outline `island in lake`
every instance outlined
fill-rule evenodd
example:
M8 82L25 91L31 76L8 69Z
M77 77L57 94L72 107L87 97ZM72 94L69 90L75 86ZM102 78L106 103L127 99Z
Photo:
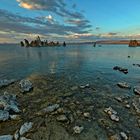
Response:
M37 36L37 37L34 41L33 39L30 43L27 39L24 39L24 43L22 40L20 43L21 46L24 47L41 47L54 46L60 46L61 45L66 46L65 40L62 45L61 43L60 45L59 41L56 42L52 41L48 42L47 40L43 41L41 40L39 36Z

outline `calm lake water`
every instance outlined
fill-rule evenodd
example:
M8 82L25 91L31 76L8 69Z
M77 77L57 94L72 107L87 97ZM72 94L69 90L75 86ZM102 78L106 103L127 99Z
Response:
M140 63L140 48L131 48L126 45L104 45L95 48L91 45L71 46L63 47L29 48L23 48L16 45L0 45L0 78L2 79L6 78L11 79L9 78L19 79L24 78L33 74L48 74L53 73L57 74L70 75L73 80L77 79L83 81L83 82L92 81L100 77L104 81L115 81L121 80L125 81L126 80L132 83L138 83L140 80L140 68L132 65L134 63ZM123 67L128 68L129 72L127 75L111 69L116 65ZM130 56L130 58L127 57Z
M78 139L77 135L75 136L76 140L108 140L108 136L114 134L120 134L120 132L124 132L128 135L132 136L132 140L139 140L139 128L137 123L140 114L136 114L136 110L132 104L135 100L139 107L139 100L133 91L133 87L140 84L140 67L133 66L133 63L140 64L140 48L131 48L126 45L105 45L94 47L92 45L72 46L63 47L29 48L11 45L0 45L0 79L9 79L13 78L19 80L31 76L35 88L31 94L21 95L17 83L1 90L19 94L19 103L28 112L23 112L22 117L26 120L32 119L33 122L44 122L45 118L34 116L38 112L47 105L56 103L60 100L60 105L74 117L74 124L73 123L66 125L66 129L71 135L73 125L76 125L84 126L84 130ZM14 134L17 128L17 123L11 125L9 120L8 122L4 123L0 130L0 134ZM104 111L104 108L112 107L118 114L120 121L118 122L113 121ZM42 130L43 126L39 124L39 134L35 135L35 140L38 140L37 136L41 135L39 140L43 138L52 131L55 127L59 129L56 125L47 130L46 128ZM119 88L116 83L123 81L128 83L132 86L131 90ZM128 74L126 74L113 70L113 66L120 66L128 69ZM90 112L90 116L88 119L83 117L83 112ZM89 88L79 88L79 85L84 85L89 84ZM124 102L118 102L115 97L120 97ZM53 118L45 120L53 121L55 115L47 115ZM63 131L58 131L56 134L60 132L61 137L64 138ZM126 104L130 105L130 109L126 108ZM43 77L39 75L43 73ZM40 77L34 78L36 75ZM48 122L45 122L48 127ZM19 127L22 125L18 123ZM12 126L11 128L7 126Z

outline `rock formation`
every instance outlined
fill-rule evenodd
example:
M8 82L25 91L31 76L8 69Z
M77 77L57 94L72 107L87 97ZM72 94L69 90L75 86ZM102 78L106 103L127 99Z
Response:
M22 48L23 46L24 48L24 42L22 41L20 43Z
M64 40L63 45L65 48L66 46L66 44Z
M129 45L129 47L135 47L140 46L140 43L136 40L130 40Z
M25 43L25 46L28 47L30 46L30 44L28 40L26 39L24 39Z
M37 37L34 41L33 39L30 43L27 39L24 39L24 43L22 40L20 43L20 44L23 48L24 46L27 47L41 47L54 46L60 46L60 44L57 40L57 42L50 41L49 43L47 40L42 41L38 35ZM66 44L64 41L63 46L66 46Z

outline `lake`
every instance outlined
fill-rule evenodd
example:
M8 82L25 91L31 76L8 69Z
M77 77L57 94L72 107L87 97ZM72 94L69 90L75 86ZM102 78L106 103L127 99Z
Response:
M58 139L59 140L63 139L68 140L110 140L119 139L123 137L137 140L139 139L140 117L139 119L140 106L139 108L140 102L139 95L134 94L133 87L140 84L140 67L133 66L133 64L140 64L140 48L131 48L126 45L105 45L94 47L91 45L79 45L63 47L54 47L26 48L15 45L0 45L0 79L14 79L18 80L14 83L0 89L1 96L6 90L9 94L16 95L19 106L22 111L20 113L20 120L9 120L0 124L0 135L9 134L14 134L16 130L20 128L23 123L31 121L35 126L29 135L30 138L34 140ZM33 83L33 90L24 94L21 91L19 84L19 80L27 78ZM113 66L120 66L128 69L128 74L113 70ZM131 89L124 89L117 86L117 82L127 82L131 87ZM79 134L74 135L75 126L82 129ZM46 115L43 110L48 109L45 107L51 108L52 112L50 112ZM58 110L52 108L55 106L59 106ZM53 135L49 136L51 131ZM109 109L111 111L105 111Z
M107 80L111 81L116 79L120 79L128 80L131 82L138 82L139 78L139 74L140 68L132 65L134 63L140 63L140 48L131 48L126 45L103 45L100 47L92 47L92 45L81 45L62 47L28 48L24 48L17 45L0 45L0 78L2 79L6 78L11 79L9 78L19 79L24 78L33 74L55 74L59 75L63 74L73 76L77 76L79 80L85 79L92 80L96 77L103 77ZM112 69L116 65L123 67L128 68L129 72L127 75L125 75ZM130 58L127 57L130 56Z

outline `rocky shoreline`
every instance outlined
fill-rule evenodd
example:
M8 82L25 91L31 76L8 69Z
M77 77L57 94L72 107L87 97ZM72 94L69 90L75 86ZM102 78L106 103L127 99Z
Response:
M75 83L71 83L71 80L63 76L59 77L55 75L46 76L42 75L33 75L25 79L19 81L13 80L2 80L0 86L0 140L44 140L102 140L139 140L140 122L140 87L138 86L133 87L131 83L121 82L119 80L115 87L110 86L111 89L115 88L129 93L127 94L114 94L107 91L106 87L97 87L92 83L83 84Z

